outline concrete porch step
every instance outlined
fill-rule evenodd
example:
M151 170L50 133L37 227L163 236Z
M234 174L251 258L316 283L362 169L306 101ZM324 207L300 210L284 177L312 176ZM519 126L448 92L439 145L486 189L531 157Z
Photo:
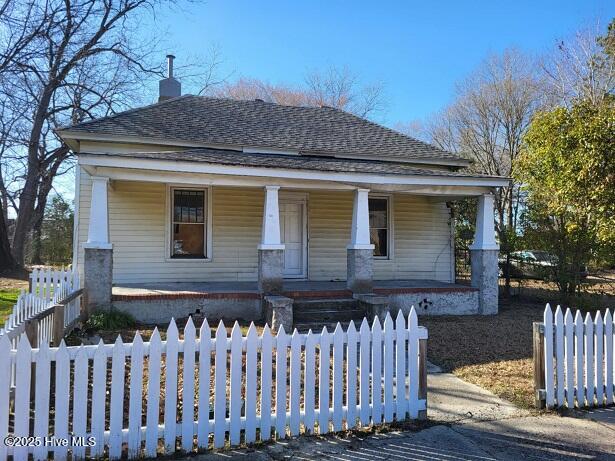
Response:
M309 324L319 326L318 330L322 330L322 325L327 324L332 324L334 328L337 321L347 323L351 320L361 321L365 314L364 309L360 308L357 300L350 298L327 298L313 299L295 299L293 305L293 316L295 324Z
M351 310L356 309L358 302L352 298L305 298L307 299L298 298L293 301L293 307L295 311L312 312L319 312L323 310Z
M329 309L322 309L322 310L310 312L305 312L294 310L293 313L293 317L296 322L308 322L312 321L317 322L325 322L348 321L358 319L362 319L364 316L364 311L360 309L335 310Z

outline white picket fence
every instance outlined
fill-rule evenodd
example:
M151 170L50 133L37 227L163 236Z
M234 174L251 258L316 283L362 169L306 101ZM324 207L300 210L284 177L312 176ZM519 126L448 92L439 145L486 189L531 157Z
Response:
M71 288L75 287L79 287L78 273L67 269L35 268L30 275L30 293L42 298L50 301L57 298L57 290L62 286Z
M615 403L614 374L615 357L614 348L614 338L615 328L612 314L608 309L604 314L596 312L594 318L588 312L584 318L578 310L574 313L569 309L563 312L559 305L552 313L551 307L547 304L544 314L544 379L546 404L548 408L558 407L577 408L609 405Z
M340 325L332 332L286 334L282 328L275 337L266 326L260 336L252 323L244 337L236 322L229 337L223 323L219 324L214 337L206 321L202 324L198 338L192 319L188 320L181 340L175 322L171 321L164 342L156 329L147 343L137 334L132 343L123 343L120 337L111 345L80 346L32 349L23 337L16 350L11 350L7 340L0 337L0 433L24 436L65 438L71 433L82 441L94 436L95 446L47 447L0 447L0 461L12 454L17 461L26 459L31 452L35 460L47 459L51 450L55 460L66 459L69 449L74 459L105 456L118 460L126 448L128 458L209 448L211 435L213 448L271 439L273 431L277 438L315 432L320 433L416 417L426 409L426 390L419 388L419 343L427 338L427 331L417 325L417 317L413 309L407 321L400 312L394 322L388 314L382 326L377 317L370 328L365 318L358 331L352 322L345 332ZM6 378L8 369L13 363L17 365L17 382L13 398Z
M43 341L49 342L53 340L54 308L61 304L63 308L63 327L69 326L79 317L81 310L81 296L71 296L81 288L78 274L65 270L45 270L35 269L31 275L31 289L29 294L22 290L12 311L5 321L4 325L0 330L0 336L7 336L16 348L18 337L26 331L27 322L37 319L34 345L38 346Z

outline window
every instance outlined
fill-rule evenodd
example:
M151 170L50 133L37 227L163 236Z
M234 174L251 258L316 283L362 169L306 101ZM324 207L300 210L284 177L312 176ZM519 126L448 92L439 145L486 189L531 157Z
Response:
M379 197L377 198L369 198L369 213L370 235L370 242L375 245L373 256L377 257L388 258L389 254L389 202L387 197Z
M206 251L207 225L206 227L207 213L206 207L207 199L207 191L194 189L172 189L171 234L171 258L202 259L207 257Z

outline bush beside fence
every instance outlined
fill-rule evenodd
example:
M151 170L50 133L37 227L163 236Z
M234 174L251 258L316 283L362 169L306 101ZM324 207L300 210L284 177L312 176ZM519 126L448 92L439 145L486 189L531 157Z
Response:
M352 322L345 332L338 323L334 332L285 333L281 328L275 337L266 326L259 336L253 323L244 337L236 322L229 337L221 321L213 337L206 320L197 335L192 319L187 322L182 340L174 321L169 325L166 341L162 341L156 329L147 343L137 334L133 342L124 344L119 336L114 345L103 345L49 348L43 343L40 349L32 349L26 338L21 339L15 351L5 337L0 339L0 432L17 436L54 437L96 437L96 445L71 447L73 459L106 455L112 459L118 459L126 448L128 458L214 447L235 446L246 443L307 433L324 433L395 420L423 417L426 409L426 330L419 326L413 309L407 321L400 312L395 321L387 314L383 326L376 317L371 327L365 318L358 331ZM0 460L13 453L15 460L26 459L30 451L37 460L47 459L51 450L55 460L67 458L68 447L0 448ZM14 396L4 378L13 364L17 366L17 379Z

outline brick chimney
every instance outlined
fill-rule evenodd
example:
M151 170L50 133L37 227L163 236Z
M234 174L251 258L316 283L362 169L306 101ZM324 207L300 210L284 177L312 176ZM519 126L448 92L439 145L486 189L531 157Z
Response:
M174 78L173 71L173 63L175 56L170 54L165 57L167 57L167 78L163 79L159 81L159 102L180 96L181 96L181 83Z

